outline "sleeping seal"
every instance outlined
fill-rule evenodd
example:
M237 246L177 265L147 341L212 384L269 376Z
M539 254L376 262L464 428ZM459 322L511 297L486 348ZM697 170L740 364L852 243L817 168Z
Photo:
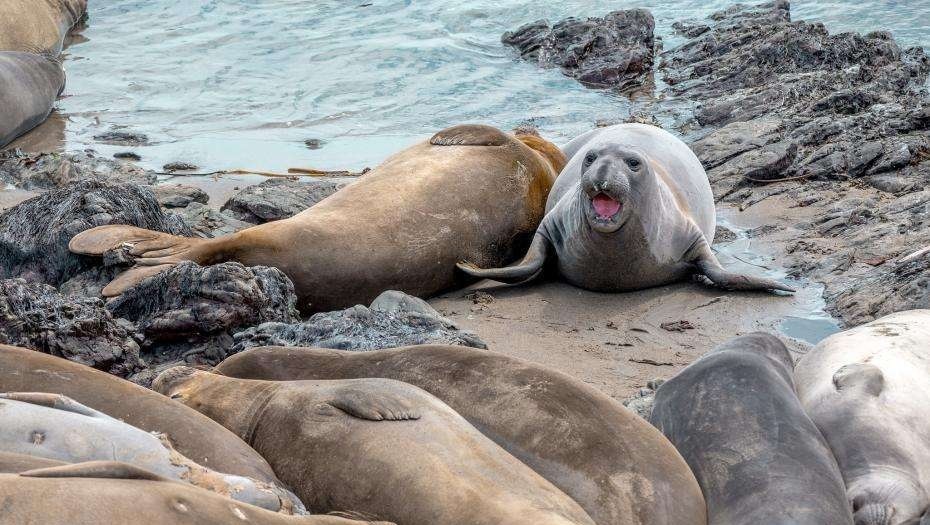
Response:
M511 266L491 269L474 261L462 261L458 267L471 276L513 283L531 280L541 273L547 258L551 258L560 275L575 286L601 292L629 291L667 284L697 273L702 274L717 286L733 290L794 290L774 280L728 272L719 263L711 249L716 221L713 197L705 171L695 154L680 140L658 127L641 124L622 124L593 130L575 139L564 148L568 163L557 180L548 198L545 216L524 259Z
M279 268L294 282L301 311L322 311L369 303L382 292L390 288L423 298L462 283L464 277L456 269L456 262L466 258L490 265L508 264L523 252L542 218L547 195L565 160L561 152L552 144L532 134L509 135L489 126L464 125L442 130L431 138L397 153L357 181L293 217L252 227L231 235L213 239L184 238L122 225L102 226L77 234L68 247L77 254L98 255L128 242L137 265L119 276L102 291L105 296L114 296L147 277L186 259L207 265L233 259L248 266L263 265Z
M279 382L231 378L186 367L175 367L160 374L152 388L206 414L236 433L258 450L311 510L326 512L350 510L407 525L459 524L464 525L547 525L594 524L575 502L479 432L444 403L413 385L386 379L359 379L336 381L289 381Z
M206 468L177 452L166 438L139 429L61 395L45 393L0 393L0 453L28 455L67 463L107 460L124 462L167 478L185 482L261 508L288 514L305 511L297 498L281 488L244 477L219 473Z
M226 498L212 492L163 478L149 471L124 463L109 461L96 461L37 469L14 474L0 474L0 523L23 525L219 525L240 524L267 525L362 525L366 523L333 516L301 516L276 513Z
M774 336L758 333L733 339L694 362L658 389L651 420L680 451L698 479L707 502L708 525L852 525L852 516L846 501L842 477L836 462L822 435L804 412L792 382L792 359L784 344Z
M913 310L893 314L855 328L833 335L822 341L799 361L795 371L800 398L805 408L832 448L846 482L848 499L853 509L856 525L930 525L930 377L930 310Z
M255 348L229 357L214 369L216 373L247 379L284 380L325 380L373 377L399 380L420 387L449 405L484 434L578 502L598 525L704 525L706 510L700 488L686 463L661 433L613 399L581 381L567 375L527 361L483 350L447 345L418 345L370 352L275 347Z
M48 117L58 96L64 87L65 75L58 61L38 54L15 51L0 51L0 149L4 146L41 123Z

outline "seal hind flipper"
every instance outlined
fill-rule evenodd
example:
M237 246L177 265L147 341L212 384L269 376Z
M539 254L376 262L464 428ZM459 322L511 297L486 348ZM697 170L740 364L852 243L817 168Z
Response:
M711 250L706 240L702 236L685 257L685 259L691 261L703 275L715 285L726 290L759 291L781 291L795 293L795 289L775 280L766 278L732 272L724 269Z
M148 278L158 274L174 266L174 264L163 264L155 266L148 266L136 265L120 274L108 284L103 289L101 293L105 297L115 297L120 295L129 289Z
M468 145L479 146L501 146L509 143L512 139L505 133L493 127L485 125L468 124L447 128L436 133L429 141L430 144L440 146L464 146Z
M884 376L881 370L874 365L867 363L852 363L844 366L838 369L832 378L833 384L838 392L849 389L855 389L866 392L877 397L881 393L884 388Z
M159 238L168 234L127 225L114 225L96 227L82 232L74 236L70 241L68 247L70 251L77 254L102 256L106 252L114 249L123 244L134 244Z
M356 418L374 421L390 421L415 420L421 417L411 398L390 391L375 393L350 387L339 388L333 399L327 402L332 406Z
M0 399L6 399L43 406L54 409L67 411L91 417L114 419L105 414L78 402L69 397L59 394L39 392L11 392L0 394Z
M520 284L531 281L542 273L548 250L548 241L543 235L536 233L526 255L517 264L501 268L483 269L467 261L457 263L457 268L467 274L474 277L493 280L508 284Z
M126 463L115 461L91 461L74 464L70 464L26 471L19 474L24 477L45 478L101 478L124 479L134 479L158 481L171 481L147 470Z

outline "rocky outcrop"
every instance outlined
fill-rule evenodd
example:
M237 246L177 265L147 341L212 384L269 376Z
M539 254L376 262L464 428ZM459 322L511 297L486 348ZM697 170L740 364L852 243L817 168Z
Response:
M20 150L0 151L0 183L26 190L48 190L67 187L81 181L95 181L117 183L130 182L140 184L154 184L157 176L152 172L142 169L131 163L96 156L93 152L73 153L25 153Z
M220 209L225 213L239 220L255 224L288 218L316 204L348 183L323 179L297 180L273 178L256 185L245 188L226 202Z
M597 88L615 88L624 92L639 87L648 79L652 70L655 50L654 20L650 12L644 9L616 10L601 18L568 18L551 26L547 20L540 20L523 26L512 32L504 33L502 43L515 47L523 58L535 62L543 67L559 67L565 75L575 78L587 86Z
M369 307L358 305L344 310L314 314L309 320L299 323L265 323L236 334L234 352L257 346L307 346L351 350L369 350L419 344L447 344L467 346L485 349L487 345L473 334L459 329L449 320L443 317L423 300L395 291L387 291L374 300Z

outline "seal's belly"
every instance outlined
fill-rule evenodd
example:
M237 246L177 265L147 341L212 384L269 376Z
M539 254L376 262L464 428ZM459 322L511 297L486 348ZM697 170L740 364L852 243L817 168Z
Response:
M691 265L680 262L661 262L648 255L631 251L617 250L612 253L601 253L594 257L588 255L583 257L559 254L557 266L560 273L566 281L581 288L601 292L616 292L633 291L668 284L685 279L693 272Z

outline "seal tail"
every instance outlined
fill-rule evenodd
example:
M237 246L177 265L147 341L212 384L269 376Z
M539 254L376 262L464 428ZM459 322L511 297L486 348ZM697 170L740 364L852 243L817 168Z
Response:
M106 297L118 296L128 289L142 281L166 270L183 261L191 261L201 264L208 262L211 253L206 249L212 239L189 238L127 225L107 225L86 230L73 237L69 243L69 251L78 254L96 256L102 256L109 252L122 249L135 258L135 266L122 273L104 288L102 293Z

